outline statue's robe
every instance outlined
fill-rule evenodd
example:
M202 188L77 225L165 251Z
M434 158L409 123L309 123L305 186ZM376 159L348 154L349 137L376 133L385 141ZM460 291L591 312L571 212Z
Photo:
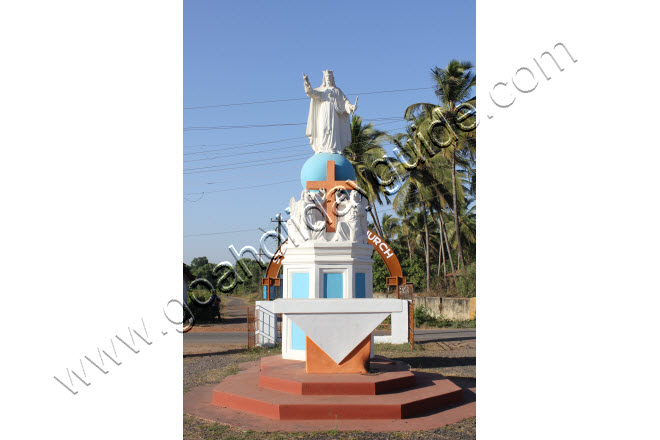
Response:
M350 118L351 106L350 102L338 87L322 87L315 89L305 90L311 99L306 132L306 136L310 138L310 143L315 153L341 153L351 142Z

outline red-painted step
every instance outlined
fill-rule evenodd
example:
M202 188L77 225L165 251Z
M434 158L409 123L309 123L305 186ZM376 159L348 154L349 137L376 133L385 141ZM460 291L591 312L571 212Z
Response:
M414 372L416 383L413 387L383 394L369 395L303 395L263 388L258 385L260 370L258 365L236 375L228 377L213 389L213 404L278 420L326 420L330 419L353 420L399 419L412 417L423 412L441 409L461 401L463 392L460 388L441 375Z
M382 394L402 389L413 387L416 382L414 375L406 364L401 362L394 362L379 356L371 360L370 365L371 374L308 374L305 370L305 363L300 361L283 360L281 356L269 356L261 359L261 370L258 383L261 387L294 394L305 395L369 395Z

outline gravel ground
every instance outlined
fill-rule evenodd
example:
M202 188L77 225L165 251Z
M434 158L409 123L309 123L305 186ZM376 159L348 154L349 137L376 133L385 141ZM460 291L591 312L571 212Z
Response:
M194 387L209 384L213 384L221 382L226 376L237 373L239 364L245 362L254 361L264 356L269 356L280 354L281 350L279 347L270 349L259 347L255 348L251 351L247 352L245 346L237 346L235 347L228 347L223 351L217 354L194 356L189 355L183 359L183 389L184 393Z
M303 433L269 433L250 431L244 431L228 426L210 422L184 414L184 439L194 440L239 439L251 440L264 439L270 440L281 439L366 439L370 440L391 439L420 439L465 440L476 439L476 419L472 418L430 431L389 433L351 432L338 432L334 431ZM474 349L443 350L436 343L416 344L416 350L412 351L408 346L398 346L386 344L376 345L376 354L408 363L415 370L441 373L458 385L464 387L476 387L476 358ZM242 347L229 347L221 354L190 356L183 359L184 393L196 386L221 382L223 378L238 371L238 364L259 359L263 357L281 353L279 348L257 348L249 353Z
M474 349L461 350L461 349L448 351L444 350L439 351L431 344L420 345L421 350L402 352L385 351L377 350L377 353L392 359L403 361L410 365L412 369L428 372L440 373L461 387L476 387L476 358Z
M253 431L244 431L228 426L209 422L190 416L184 415L184 439L191 440L227 440L231 439L252 440L308 439L321 440L331 440L338 439L347 440L351 439L360 440L384 440L389 439L426 440L430 439L439 440L476 440L476 418L468 419L430 431L377 433L353 431L345 432L332 431L301 433L268 433Z

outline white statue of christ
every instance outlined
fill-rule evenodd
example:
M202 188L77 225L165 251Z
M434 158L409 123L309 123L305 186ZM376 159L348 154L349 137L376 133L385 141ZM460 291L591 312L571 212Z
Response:
M351 130L350 115L356 111L358 98L356 97L355 104L351 104L341 90L335 86L333 71L327 69L323 74L323 83L320 88L312 89L308 76L303 73L305 92L311 99L306 132L306 136L310 138L310 144L315 153L337 153L341 154L344 149L351 144Z

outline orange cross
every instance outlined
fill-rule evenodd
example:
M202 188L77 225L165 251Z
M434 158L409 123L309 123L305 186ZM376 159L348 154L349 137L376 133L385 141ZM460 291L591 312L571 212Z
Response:
M327 222L326 229L327 232L336 232L335 213L334 207L335 203L335 192L340 189L352 190L356 188L355 182L350 180L344 181L339 181L335 180L335 162L329 159L327 162L326 181L307 181L307 189L314 190L325 189L326 193L324 203L324 209L327 214L326 221Z

